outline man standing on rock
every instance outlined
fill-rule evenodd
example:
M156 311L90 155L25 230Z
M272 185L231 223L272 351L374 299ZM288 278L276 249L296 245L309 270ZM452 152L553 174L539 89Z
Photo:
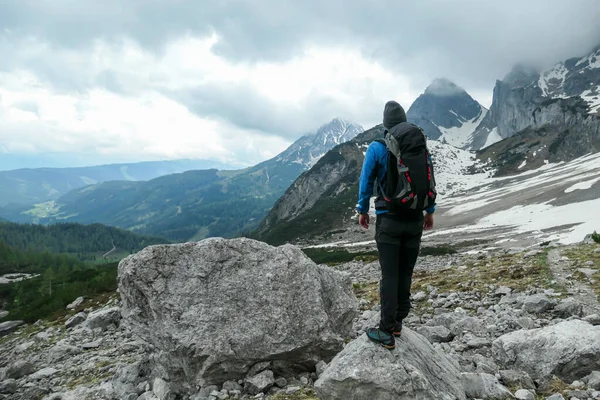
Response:
M413 124L408 123L404 109L396 101L388 101L385 106L383 116L384 140L377 140L370 144L366 152L361 174L357 210L360 225L368 230L370 200L376 179L378 183L377 197L375 201L376 215L376 240L382 274L380 285L381 313L379 326L368 329L366 333L369 339L389 349L395 349L395 337L401 336L402 322L407 316L411 307L410 302L410 291L414 269L420 248L421 237L424 230L433 229L436 192L431 159L427 149L426 138L422 130Z

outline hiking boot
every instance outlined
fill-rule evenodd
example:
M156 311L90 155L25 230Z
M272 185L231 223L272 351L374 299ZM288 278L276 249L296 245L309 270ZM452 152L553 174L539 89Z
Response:
M399 337L401 334L402 326L402 322L396 322L394 325L392 332L395 337Z
M392 350L395 348L395 340L392 332L387 331L378 327L376 328L369 328L366 332L367 337L372 341L382 346L387 349Z

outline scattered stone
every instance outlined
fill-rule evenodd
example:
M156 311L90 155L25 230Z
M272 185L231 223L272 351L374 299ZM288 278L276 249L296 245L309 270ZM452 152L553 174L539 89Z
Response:
M54 368L50 367L46 367L30 375L29 374L28 380L32 381L44 379L50 377L58 372L59 371Z
M287 380L283 377L277 377L279 378L275 379L275 385L280 388L285 388L287 385Z
M242 390L243 392L243 387L235 381L231 380L230 380L223 383L223 389L224 389L230 392L236 390L241 392Z
M9 315L9 312L7 311L0 311L0 319L2 319Z
M296 393L300 391L301 389L300 387L296 386L290 386L292 387L288 387L285 392L287 395L291 395Z
M427 294L425 292L421 291L412 296L412 300L416 302L419 302L424 300L427 298Z
M67 329L72 328L80 324L85 321L87 316L84 312L81 312L74 315L65 322L65 326Z
M317 265L297 247L290 244L276 247L248 238L210 238L198 242L150 246L119 263L119 285L125 326L156 349L157 356L153 362L174 385L193 387L197 385L221 384L227 380L244 378L252 365L261 360L279 360L277 371L288 368L314 371L316 360L329 360L343 348L345 338L352 335L352 322L357 314L358 302L352 290L350 276L324 265ZM223 318L224 314L240 316L235 318ZM191 365L195 367L180 369L179 365Z
M524 389L520 389L515 392L515 398L518 400L536 400L535 394L533 393L529 390Z
M169 384L161 378L155 378L152 387L152 391L156 397L160 400L174 400L176 395L172 391Z
M91 342L85 343L81 346L84 350L95 349L100 347L102 343L102 339L98 339L98 340Z
M592 314L583 318L583 321L585 321L595 326L600 325L600 315L596 314Z
M9 379L19 379L25 376L32 374L35 370L34 365L30 362L26 360L18 360L9 365L5 373L5 377Z
M598 371L594 371L591 373L583 379L585 383L587 383L588 388L590 388L596 390L600 390L600 372Z
M246 378L245 383L246 383L245 388L248 393L255 395L263 392L267 390L275 384L274 375L272 371L266 370L250 378Z
M502 336L494 341L492 349L495 361L501 366L528 372L532 378L537 379L547 377L553 374L566 381L572 381L583 377L591 370L600 369L600 329L580 320L570 320L546 327L537 329L516 331Z
M583 306L584 305L572 298L567 298L563 300L554 308L554 312L556 316L566 319L572 316L579 316L579 317L583 315Z
M548 311L552 309L556 306L556 301L549 299L546 295L542 294L538 294L534 295L528 296L523 299L522 309L527 312L534 314L539 314Z
M326 369L327 367L327 363L326 363L322 360L316 364L316 371L317 377L320 377Z
M586 261L584 264L584 265L589 266L593 266L595 265L593 261L589 260L590 261Z
M452 341L455 335L447 328L443 326L432 326L434 327L426 326L420 326L417 330L418 333L424 336L432 343L444 343Z
M104 332L110 325L117 327L121 318L121 311L119 307L112 307L110 308L104 308L90 313L86 320L84 324L87 328L94 330L95 329L99 329Z
M15 379L7 379L3 381L0 381L0 394L12 394L16 392L17 388L17 384Z
M78 297L78 298L68 305L65 307L70 310L74 309L78 307L83 303L84 299L84 297Z
M0 337L7 335L11 333L17 329L20 326L24 324L24 321L8 321L0 323Z
M504 286L500 286L494 293L494 295L498 297L505 296L506 296L512 293L512 289L508 287Z
M323 374L315 384L318 396L330 400L338 400L356 398L375 400L393 399L404 400L422 398L444 400L466 399L460 380L460 373L456 365L443 354L436 351L426 338L416 333L405 326L401 337L396 340L396 350L390 351L368 340L366 335L362 335L347 345L331 362Z
M462 382L467 397L470 398L492 399L496 400L513 399L514 397L509 389L500 384L500 383L496 377L490 374L480 373L462 373Z
M522 387L520 388L535 390L536 387L531 377L527 373L522 371L508 370L499 370L499 379L505 386L510 387Z

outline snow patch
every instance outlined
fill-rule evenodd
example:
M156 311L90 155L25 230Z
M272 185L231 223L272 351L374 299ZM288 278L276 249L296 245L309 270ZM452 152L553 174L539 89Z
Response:
M568 188L563 192L568 193L578 190L586 190L591 188L594 184L600 180L600 178L590 180L586 181L577 183Z
M446 128L441 126L436 126L443 135L439 138L440 141L445 142L455 147L462 148L469 143L472 135L485 116L488 110L482 107L481 106L481 111L478 116L470 120L465 121L463 117L460 116L451 110L449 111L458 117L459 121L464 121L459 127Z
M491 145L500 141L504 139L499 135L497 127L494 127L489 133L486 142L482 148L485 148L491 146Z

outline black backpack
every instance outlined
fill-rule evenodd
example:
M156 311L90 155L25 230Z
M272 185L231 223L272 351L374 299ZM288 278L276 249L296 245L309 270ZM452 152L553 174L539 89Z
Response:
M388 132L384 139L376 140L386 146L388 153L388 157L386 177L386 191L383 190L381 183L379 183L379 193L385 204L385 208L392 213L402 213L408 210L421 212L434 204L437 196L434 174L427 143L427 139L422 129L415 125L408 122L404 122L394 127L393 132Z

